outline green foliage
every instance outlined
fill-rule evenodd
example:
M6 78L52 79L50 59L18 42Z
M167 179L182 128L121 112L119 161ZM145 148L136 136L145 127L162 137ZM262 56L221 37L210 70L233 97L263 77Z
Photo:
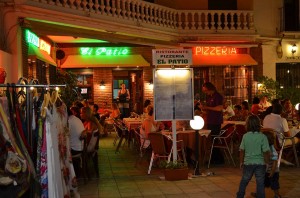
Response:
M291 100L292 104L294 104L294 105L300 102L300 92L299 88L293 87L285 87L281 89L278 82L277 82L271 78L270 78L266 76L263 76L258 78L258 83L261 83L262 85L259 89L257 96L259 97L259 98L263 96L267 96L269 100L276 99L274 98L281 99L285 99L287 98Z
M160 160L159 166L160 168L169 169L179 169L186 168L188 167L187 163L183 163L182 161L171 161L169 162L165 160L161 161Z
M262 77L258 77L258 83L262 84L261 85L258 92L257 97L261 98L263 96L268 96L266 97L270 100L281 97L280 96L280 88L278 82L277 82L271 78L270 78L266 76L260 76Z
M79 99L79 95L76 88L77 86L77 75L69 71L59 70L57 70L57 83L60 84L66 84L66 87L61 87L59 92L61 98L65 103L69 108L71 106L73 102Z
M296 104L300 102L300 90L297 88L292 87L288 87L288 88L281 89L281 93L282 99L283 99L287 98L291 100L291 103L295 105Z

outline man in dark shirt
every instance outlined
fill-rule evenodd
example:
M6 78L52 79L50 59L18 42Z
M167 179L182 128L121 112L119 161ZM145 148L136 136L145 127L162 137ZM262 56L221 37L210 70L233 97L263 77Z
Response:
M207 128L212 131L211 132L212 135L218 135L221 129L221 125L223 122L223 112L222 114L223 106L223 96L219 93L217 92L216 88L212 83L208 82L207 82L202 85L202 90L206 95L206 104L201 104L200 107L202 110L206 112L207 118ZM220 150L214 149L214 151L212 157L212 162L220 164L220 163L224 163L224 160Z

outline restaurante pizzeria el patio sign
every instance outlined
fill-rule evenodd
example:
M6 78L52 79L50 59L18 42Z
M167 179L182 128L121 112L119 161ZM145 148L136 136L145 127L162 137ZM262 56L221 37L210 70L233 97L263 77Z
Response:
M155 49L157 50L152 50L152 55L153 65L192 65L192 50L190 49Z

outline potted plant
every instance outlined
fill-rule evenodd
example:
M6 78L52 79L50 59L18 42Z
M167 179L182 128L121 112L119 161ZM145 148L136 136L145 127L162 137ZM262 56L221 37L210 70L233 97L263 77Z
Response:
M187 163L184 163L180 161L172 161L168 162L166 161L161 161L159 165L160 168L164 168L165 181L166 180L170 181L181 180L187 180L188 178L189 169L188 168Z

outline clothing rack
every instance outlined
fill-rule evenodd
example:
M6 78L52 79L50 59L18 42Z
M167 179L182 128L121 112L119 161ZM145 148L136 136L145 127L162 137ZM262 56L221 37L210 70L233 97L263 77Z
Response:
M28 136L28 142L31 147L33 146L33 144L32 139L33 141L32 132L32 127L31 122L32 124L32 119L33 99L32 94L30 90L30 88L41 88L60 87L66 87L66 85L64 84L54 84L48 85L44 84L21 84L9 83L7 84L0 84L0 87L13 88L26 88L26 121ZM27 80L21 77L18 83L20 83L20 80L22 80L26 83L27 83ZM29 83L35 83L39 82L36 80L34 80Z

